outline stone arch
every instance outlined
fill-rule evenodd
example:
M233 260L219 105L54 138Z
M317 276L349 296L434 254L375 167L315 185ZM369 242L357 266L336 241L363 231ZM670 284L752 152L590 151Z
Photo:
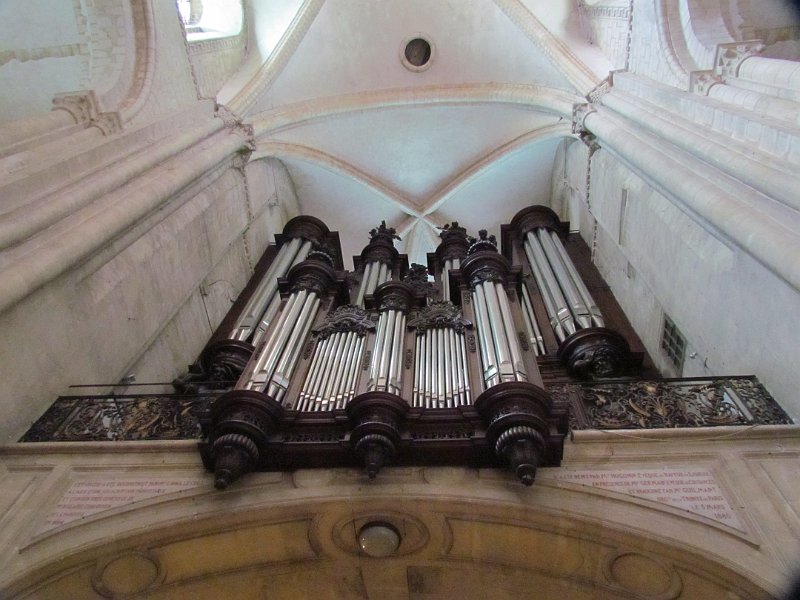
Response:
M537 486L524 494L500 480L484 482L461 470L431 470L428 485L417 485L405 470L397 469L387 486L374 487L342 481L342 472L320 471L264 475L260 485L251 482L223 494L204 489L188 494L173 494L153 503L92 519L21 548L20 554L36 561L0 594L7 598L220 598L291 598L295 597L352 598L408 597L413 598L466 597L517 598L536 590L536 598L673 600L694 598L765 599L773 597L762 585L748 578L735 562L668 539L659 532L659 519L651 520L652 532L585 512L592 507L585 496L569 490ZM356 531L370 521L389 521L403 536L395 556L374 559L357 551ZM630 507L633 524L639 520L636 507ZM475 485L478 496L467 493Z

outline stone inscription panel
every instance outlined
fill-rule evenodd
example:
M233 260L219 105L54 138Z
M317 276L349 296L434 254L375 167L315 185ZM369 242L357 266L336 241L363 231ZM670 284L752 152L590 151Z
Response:
M44 524L38 532L40 534L54 528L87 516L124 505L133 503L161 495L207 485L207 480L198 478L163 479L161 478L139 478L119 480L88 480L76 481L71 484L48 516Z
M741 531L745 530L710 469L685 469L565 470L553 471L552 476L557 480L600 488L664 504L691 512L716 521Z

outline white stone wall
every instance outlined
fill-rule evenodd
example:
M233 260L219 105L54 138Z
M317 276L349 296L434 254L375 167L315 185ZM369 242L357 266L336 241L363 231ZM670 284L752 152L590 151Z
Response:
M287 216L294 216L296 200L280 166L260 161L247 167L247 184L242 170L223 166L207 175L169 203L169 209L153 215L80 266L63 274L0 316L0 356L0 379L4 380L1 403L6 407L0 437L7 440L17 439L58 395L69 393L68 385L75 383L112 383L133 372L139 381L170 381L193 361L248 280L253 267L275 232L280 231Z
M246 30L243 30L239 35L214 39L197 41L189 41L188 46L189 56L197 82L201 97L215 97L217 93L230 76L236 71L244 58L246 46Z
M85 17L80 13L80 2L50 2L46 0L33 0L24 3L10 2L0 3L0 89L4 90L0 97L0 124L50 110L52 98L56 93L78 89L89 60L89 48L85 27Z
M659 193L607 151L601 150L592 156L590 209L584 206L571 221L579 221L581 234L593 249L594 261L658 367L667 375L698 376L734 374L755 374L788 412L795 418L800 417L800 406L796 394L796 341L800 335L800 324L792 317L800 304L800 294L739 248L713 231L704 228L671 201ZM686 338L688 345L682 373L675 373L660 347L663 313L667 313ZM627 209L622 220L620 214L622 191L627 190ZM580 184L580 174L576 172L573 186Z
M592 33L592 42L600 47L615 69L626 69L629 39L629 31L631 11L628 4L611 6L603 5L590 6L581 1L580 9L582 15L586 20Z

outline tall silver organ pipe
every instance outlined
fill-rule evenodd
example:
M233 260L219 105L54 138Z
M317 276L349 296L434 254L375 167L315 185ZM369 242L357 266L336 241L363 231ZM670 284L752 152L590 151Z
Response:
M551 266L546 257L540 242L533 232L528 232L525 241L525 248L534 276L542 294L551 324L559 340L562 341L577 330L573 317L569 309L568 304L558 284L557 278Z
M364 308L364 300L366 296L374 294L375 289L380 285L388 281L391 276L391 271L389 267L386 263L379 261L371 261L366 264L362 278L359 287L355 305Z
M401 388L400 374L402 373L402 348L405 331L406 316L402 311L390 309L380 313L373 355L369 370L369 379L367 387L368 391L387 391L399 395Z
M258 353L253 369L245 385L245 389L264 392L275 400L281 402L286 392L301 351L302 346L313 324L325 290L335 282L335 273L330 265L316 260L307 260L292 268L289 273L292 290L278 318L267 332L266 340Z
M281 246L275 258L235 324L230 335L231 340L248 341L258 329L264 330L274 316L280 303L277 293L278 285L278 278L285 276L291 267L305 259L311 249L311 242L298 238L292 238ZM253 340L253 345L257 345L260 340Z
M485 281L475 286L472 297L476 310L478 335L482 351L481 356L484 372L484 381L487 388L506 381L527 381L521 350L511 319L507 295L502 284L494 281Z
M567 269L568 273L578 290L581 297L591 316L591 319L596 327L605 327L604 320L600 311L572 261L569 257L557 233L549 231L555 247Z
M383 284L376 289L374 296L380 314L376 329L376 334L368 374L367 391L384 391L399 395L402 391L403 360L406 328L406 315L414 301L414 289L406 283L390 281Z
M446 300L450 300L450 286L449 277L450 271L452 271L460 269L460 258L452 258L446 260L442 269L441 280L442 298Z
M274 319L277 314L281 304L281 300L280 296L277 292L277 278L273 280L274 286L271 300L266 310L258 323L255 331L252 336L251 342L254 346L258 346L263 339L266 332L270 324ZM289 269L305 260L311 250L311 242L304 241L300 248L300 250L291 262Z
M595 326L603 327L604 321L602 315L574 266L556 232L543 227L526 232L525 238L525 251L533 274L542 295L551 325L560 343L579 328L583 329Z
M522 286L522 302L523 316L530 344L537 356L546 354L546 350L543 336L539 327L527 287L524 283Z
M528 378L520 344L513 321L510 304L504 284L508 280L511 270L511 264L498 253L494 236L487 236L487 231L481 230L479 240L472 239L467 259L461 265L462 273L471 288L471 297L475 315L478 343L483 371L483 382L487 389L504 382L522 381L527 382Z

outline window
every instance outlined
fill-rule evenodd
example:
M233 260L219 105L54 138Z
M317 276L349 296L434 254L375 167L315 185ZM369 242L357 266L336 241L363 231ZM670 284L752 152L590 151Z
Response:
M664 313L664 318L661 345L662 349L669 360L670 364L676 369L678 376L682 371L686 345L686 340L672 320Z
M177 0L177 8L186 29L187 39L191 41L231 36L239 34L242 28L243 17L241 0Z

